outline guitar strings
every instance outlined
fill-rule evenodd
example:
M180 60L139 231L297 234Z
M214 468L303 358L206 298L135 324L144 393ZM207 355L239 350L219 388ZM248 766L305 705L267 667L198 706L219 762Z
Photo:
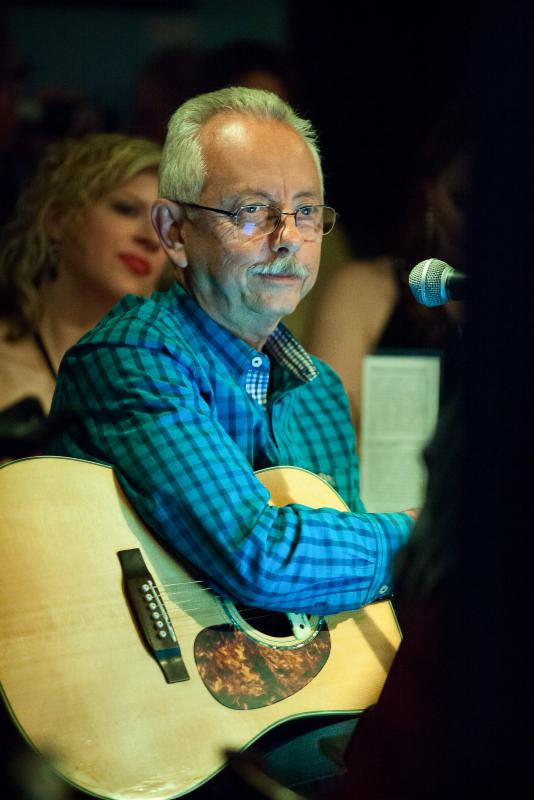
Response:
M178 603L182 609L184 607L179 599L184 594L177 591L169 591L169 587L186 587L192 584L196 585L201 591L212 597L215 602L221 605L226 598L221 598L203 579L198 579L179 583L168 583L153 584L159 590L164 589L166 594L170 601ZM250 616L251 619L262 619L275 614L283 614L288 612L279 612L267 609L258 608L256 614ZM228 601L235 605L235 601ZM188 606L187 611L193 608ZM246 606L249 609L253 607ZM308 615L311 616L318 616L316 615Z
M154 582L154 586L159 590L163 589L168 597L172 599L179 596L179 591L169 591L170 588L175 587L186 587L191 585L195 585L199 587L201 591L205 592L211 595L215 598L220 599L217 593L208 583L205 579L197 579L187 578L183 581L171 583L159 582ZM329 589L321 589L321 593L327 595L334 595L344 590L344 586L339 586ZM314 593L311 597L315 597Z
M153 587L161 593L162 589L171 604L177 608L166 609L169 617L178 620L183 619L182 614L201 612L209 614L215 612L225 621L231 622L230 618L223 605L224 601L203 579L196 579L188 578L183 581L165 583L156 582L152 577ZM104 598L98 599L91 597L82 605L77 597L75 601L67 603L70 608L76 608L77 613L83 613L84 607L94 612L110 606L109 600ZM260 620L276 614L283 614L287 612L279 612L267 609L258 608L256 613L250 612L247 617L247 621ZM211 607L202 604L203 596L210 597L212 601ZM334 594L340 591L340 587L325 591L329 594ZM50 610L46 608L42 611L35 613L48 614ZM122 596L117 604L124 602ZM165 599L162 594L162 601L165 606ZM0 611L0 620L4 616ZM322 616L316 614L307 616ZM235 605L235 601L228 601Z
M171 602L178 604L181 611L188 613L197 612L201 612L206 609L202 605L192 606L180 601L180 597L185 595L187 600L187 593L181 593L177 591L169 592L168 588L174 586L178 587L190 585L187 583L178 583L154 585L159 590L165 588L167 596ZM203 580L190 581L195 584L201 591L212 597L215 607L208 611L217 611L221 615L223 623L230 624L238 628L223 606L223 602ZM256 622L264 620L276 615L284 614L284 612L277 612L258 608L243 618L246 623ZM171 622L177 621L181 621L182 617L177 612L175 608L171 611L166 609L168 615Z
M223 604L223 599L212 590L205 580L186 577L184 581L164 582L157 582L152 578L153 588L165 593L160 596L171 624L176 625L176 635L187 635L187 628L207 627L214 625L227 624L239 629L239 624L232 619ZM95 612L102 608L110 608L110 602L104 598L97 600L90 598L83 605L78 601L68 604L79 616L76 623L89 627L95 623ZM279 612L259 608L252 612L249 607L247 618L243 617L246 624L251 625L276 615L282 615L286 612ZM36 610L34 617L49 616L50 610L46 608L40 612ZM202 604L203 596L212 598L210 606ZM194 619L193 614L207 618L201 622ZM340 591L338 588L328 591L329 595ZM307 614L313 618L319 618L322 616ZM125 601L121 596L120 603L124 605ZM166 598L171 605L167 608ZM92 614L84 613L84 608ZM4 617L0 612L0 620ZM120 605L118 600L114 605ZM193 617L188 620L188 614Z
M182 627L187 620L187 615L196 613L216 617L212 624L235 624L224 607L224 600L214 592L203 579L187 579L182 582L158 583L152 579L153 589L159 592L165 610L171 621L175 621ZM75 609L78 616L77 625L89 625L94 622L95 615L100 609L110 608L110 601L105 598L96 599L92 597L81 603L79 598L72 602L67 603L69 608ZM286 613L259 608L254 611L249 610L245 621L249 623L266 619L271 616ZM50 609L46 607L41 610L36 608L32 617L49 616ZM116 606L123 605L126 601L121 597L112 603ZM209 606L202 602L206 596L212 600ZM4 618L4 614L0 613L0 620ZM26 617L32 612L25 612ZM166 601L172 605L168 608ZM169 587L174 591L168 591Z

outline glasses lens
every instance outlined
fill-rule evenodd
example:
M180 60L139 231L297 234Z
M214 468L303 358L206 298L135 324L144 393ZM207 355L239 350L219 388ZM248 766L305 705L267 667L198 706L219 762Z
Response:
M236 215L236 225L240 234L247 238L251 238L268 235L276 229L280 221L281 213L277 208L259 204L240 207ZM297 210L295 218L297 226L304 240L311 241L330 232L335 224L337 216L335 210L331 207L319 205L303 206Z
M316 205L303 207L297 211L297 224L302 236L306 240L312 240L330 232L334 226L336 219L336 213L333 208L327 206Z
M236 225L239 231L243 236L248 237L262 236L273 232L277 226L279 217L277 210L268 206L262 205L248 205L240 208L236 216Z
M323 235L330 233L336 223L337 215L335 211L332 207L324 206L323 209L323 219L322 223L323 227L322 232Z

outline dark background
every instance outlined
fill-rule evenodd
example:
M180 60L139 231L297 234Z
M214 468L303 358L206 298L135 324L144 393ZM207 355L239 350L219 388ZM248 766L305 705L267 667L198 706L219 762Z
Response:
M394 222L402 203L415 151L437 109L448 98L461 96L472 113L472 132L475 149L473 191L469 217L468 266L472 281L459 367L464 390L462 458L454 465L461 477L460 513L451 539L457 574L451 601L450 702L448 771L443 777L444 797L512 797L523 779L529 782L531 671L529 640L532 572L529 544L533 533L531 473L532 453L531 325L533 196L532 169L532 21L528 4L510 2L495 11L488 4L462 3L416 10L405 3L337 3L193 1L188 2L28 3L5 4L4 16L18 49L31 67L23 92L28 101L42 86L65 83L109 105L117 125L128 125L135 82L144 59L159 47L176 42L192 42L208 49L238 38L259 38L288 47L300 85L299 109L313 119L319 129L325 161L327 197L353 232L369 230L378 237Z
M23 111L27 116L35 112L35 99L51 88L71 89L97 101L110 115L109 125L127 130L132 120L135 93L146 58L169 45L191 45L207 52L238 39L257 39L283 48L287 55L285 67L295 77L297 109L311 117L320 132L328 200L340 211L357 244L365 245L364 238L383 244L383 237L397 219L413 170L413 156L439 109L456 97L470 95L466 82L471 34L479 22L469 3L430 4L427 9L408 3L333 2L321 8L291 0L248 2L241 0L183 0L176 2L20 2L5 2L5 18L15 45L28 64Z

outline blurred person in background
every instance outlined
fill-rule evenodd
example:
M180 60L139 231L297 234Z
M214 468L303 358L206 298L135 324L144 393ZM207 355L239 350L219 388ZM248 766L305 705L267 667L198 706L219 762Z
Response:
M291 54L277 46L264 41L252 39L241 39L232 41L212 51L207 55L205 84L208 91L230 86L241 86L271 91L292 105L298 105L298 88L295 70L292 61Z
M190 97L204 90L204 54L190 45L175 45L152 54L143 65L135 94L133 112L130 132L134 135L146 137L163 144L166 135L168 122L177 107Z
M167 261L151 223L151 207L157 196L157 173L160 156L160 147L151 141L119 134L96 133L79 139L62 140L48 147L33 178L23 190L13 215L3 231L0 253L0 409L4 410L29 396L37 398L44 413L48 412L55 384L57 370L64 352L93 326L120 298L129 293L148 296L163 282Z
M354 423L357 431L360 423L363 361L366 355L381 350L389 352L420 350L444 351L451 337L456 335L461 318L461 304L452 301L441 307L427 308L416 301L409 287L408 279L411 269L424 258L439 258L459 270L465 271L464 241L466 208L469 194L470 176L469 148L466 142L465 120L459 107L438 120L417 156L413 184L408 188L405 208L383 252L364 258L352 259L342 266L323 289L314 311L307 341L310 351L330 364L340 375L350 399Z
M28 72L29 67L16 50L11 41L5 25L0 18L0 184L2 188L0 195L0 227L6 221L13 209L22 185L30 172L32 166L20 151L18 140L18 111L20 88Z

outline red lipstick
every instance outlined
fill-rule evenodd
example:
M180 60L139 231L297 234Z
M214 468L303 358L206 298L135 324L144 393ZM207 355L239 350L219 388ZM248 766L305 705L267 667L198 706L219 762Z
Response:
M135 274L141 276L147 276L151 271L151 267L149 261L144 258L134 254L126 253L119 253L118 256L123 263Z

